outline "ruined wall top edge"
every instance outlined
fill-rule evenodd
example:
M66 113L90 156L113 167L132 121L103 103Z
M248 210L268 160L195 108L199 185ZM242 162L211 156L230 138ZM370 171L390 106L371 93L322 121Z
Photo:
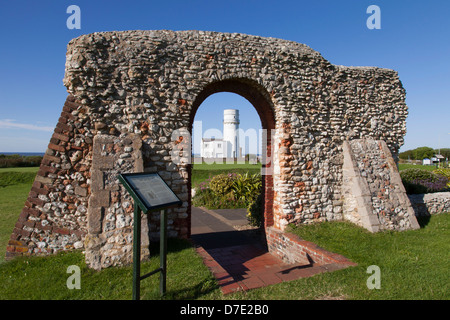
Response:
M286 40L236 33L225 33L205 31L136 30L124 31L98 32L81 36L70 41L67 48L64 83L69 93L77 99L81 104L93 107L105 99L121 102L127 97L127 104L134 105L134 101L143 102L138 98L145 96L158 98L165 91L165 95L174 101L181 97L187 101L193 100L206 85L217 81L237 78L253 81L269 92L274 92L273 101L283 105L298 103L294 101L286 102L294 97L288 93L311 90L314 83L326 84L329 90L334 83L340 83L342 90L370 92L373 102L380 100L373 95L373 85L378 86L381 91L384 84L389 84L392 89L382 104L400 106L401 112L406 108L404 99L405 92L396 71L374 67L349 67L333 65L318 52L303 44Z
M97 32L80 36L71 40L68 45L68 52L71 47L84 47L89 46L94 43L103 44L111 40L126 41L129 43L136 41L142 44L147 41L184 42L189 42L192 44L196 42L200 43L204 40L219 41L235 41L246 42L250 44L257 43L261 45L270 46L269 49L278 50L284 52L290 51L305 55L309 54L326 61L319 52L314 50L305 44L293 41L278 38L257 36L241 33L229 33L209 31L189 30L183 31L161 30L130 30L126 31L113 31ZM336 67L342 69L348 68L360 70L379 70L389 72L396 72L392 69L369 66L353 66L333 65Z
M126 52L127 58L135 58L146 49L154 52L172 45L177 49L185 51L196 51L204 49L206 54L211 54L211 43L216 46L227 45L231 48L240 49L240 54L281 55L290 56L296 59L314 60L323 68L328 68L343 72L358 73L374 73L398 79L398 73L393 70L384 68L364 66L350 66L334 65L324 58L320 53L301 43L276 38L256 36L240 33L228 33L192 30L184 31L158 30L131 30L129 31L119 31L97 32L80 36L70 41L67 47L66 72L64 83L67 87L70 81L70 73L79 71L79 63L77 55L81 53L98 56L99 52L111 47L118 51ZM104 56L99 53L105 63L109 56Z
M311 54L321 58L321 54L302 43L270 37L264 37L239 33L228 33L209 31L188 30L184 31L158 30L129 30L127 31L117 31L97 32L80 36L70 41L68 46L81 46L81 47L95 43L101 44L113 40L136 42L144 43L146 41L183 42L187 44L200 43L206 40L218 42L235 41L245 42L249 44L258 44L268 46L273 49L285 52L292 50L302 54Z

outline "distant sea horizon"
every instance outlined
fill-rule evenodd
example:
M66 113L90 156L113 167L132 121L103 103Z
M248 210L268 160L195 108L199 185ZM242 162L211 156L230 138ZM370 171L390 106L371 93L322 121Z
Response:
M17 154L21 156L44 156L45 152L0 152L0 155L13 155Z

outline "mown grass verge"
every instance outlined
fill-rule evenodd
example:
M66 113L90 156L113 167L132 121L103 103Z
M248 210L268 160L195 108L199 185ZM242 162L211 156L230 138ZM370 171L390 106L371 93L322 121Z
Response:
M450 213L431 217L428 221L422 222L423 226L420 230L400 232L384 232L372 234L363 229L346 222L333 222L297 227L292 227L290 231L331 251L342 254L358 264L358 266L252 290L223 296L215 280L188 241L173 239L169 240L167 287L167 294L162 299L232 299L285 300L298 299L413 300L445 300L450 298L448 265L450 248L448 241L450 234ZM65 299L86 300L107 299L111 300L124 299L131 299L132 275L132 266L108 268L99 272L86 268L82 251L62 253L48 257L22 257L0 265L0 299ZM160 299L158 276L154 275L141 283L141 299ZM66 269L71 265L78 265L81 270L81 289L68 289L66 283L70 275ZM366 280L372 275L367 273L367 268L372 265L380 267L381 285L380 289L368 289ZM151 261L142 263L142 274L157 269L159 261L159 254L157 246L151 248Z
M304 239L315 243L327 250L342 254L359 265L342 270L243 292L223 296L215 280L196 253L189 241L171 239L169 243L167 293L164 299L272 299L280 300L301 299L355 299L359 300L372 299L390 300L405 299L417 300L426 299L450 300L450 276L448 270L448 262L450 258L450 214L446 213L420 220L421 229L401 232L383 232L372 234L363 229L346 222L328 222L315 225L306 225L298 227L291 227L290 231ZM46 257L23 257L11 261L0 263L0 299L16 299L89 300L104 299L108 300L131 299L132 279L132 270L131 266L109 268L101 271L95 271L87 268L82 251L72 251ZM31 187L31 183L21 183L0 188L0 262L4 259L5 247L24 202ZM160 299L158 277L155 275L142 281L142 299ZM80 266L81 273L81 289L68 290L66 282L71 274L67 273L67 268L72 265ZM366 284L371 274L367 274L367 268L372 265L380 267L381 289L369 289ZM158 268L159 260L158 246L151 248L151 260L142 264L142 274Z

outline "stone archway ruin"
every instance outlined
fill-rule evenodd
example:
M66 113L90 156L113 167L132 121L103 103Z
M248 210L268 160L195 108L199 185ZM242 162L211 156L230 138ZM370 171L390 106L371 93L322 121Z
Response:
M189 162L173 163L172 152L186 152L174 131L190 132L196 109L207 96L215 92L228 91L242 95L255 105L265 127L274 131L269 144L274 173L266 178L265 226L270 249L277 250L276 241L289 239L282 233L287 224L347 219L370 230L404 230L419 227L400 181L394 160L403 141L407 111L404 89L395 71L372 67L347 67L334 65L306 45L284 40L246 35L196 31L159 31L96 32L73 39L68 46L64 82L69 94L28 198L12 233L7 250L7 258L22 254L49 254L60 250L85 247L88 266L97 269L131 262L132 203L116 180L117 173L146 171L158 172L183 201L182 206L169 212L169 236L187 238L190 234ZM144 244L157 235L157 217L150 215L148 223L143 223L150 238L143 238Z

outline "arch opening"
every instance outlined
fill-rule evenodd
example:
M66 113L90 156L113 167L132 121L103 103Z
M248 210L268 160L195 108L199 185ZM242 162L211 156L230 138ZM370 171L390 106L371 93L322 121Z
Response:
M262 169L261 167L262 181L261 193L262 199L261 207L262 229L273 225L273 200L274 196L273 187L273 175L271 169L273 168L272 153L272 137L275 127L275 119L272 102L269 94L255 82L245 79L234 79L215 82L208 85L199 93L193 103L190 116L189 131L192 137L195 116L199 108L207 98L217 93L234 93L247 100L253 107L256 111L261 122L262 134L261 157ZM189 191L188 200L189 204L188 211L189 237L191 236L192 195ZM188 167L188 190L192 189L192 163Z

